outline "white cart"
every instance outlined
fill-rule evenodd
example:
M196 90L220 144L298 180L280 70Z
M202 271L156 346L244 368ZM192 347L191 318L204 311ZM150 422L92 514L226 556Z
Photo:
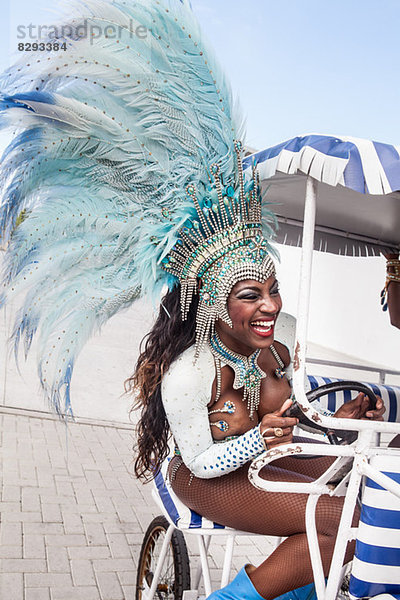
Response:
M290 444L265 452L254 460L249 470L250 481L257 487L273 492L309 493L306 516L308 538L318 600L334 600L338 595L344 574L342 564L348 539L357 539L357 548L350 575L350 596L354 599L372 597L388 600L400 599L400 450L380 447L380 433L400 434L400 389L387 386L374 386L374 391L393 402L392 421L376 422L333 418L320 414L309 401L304 391L306 348L313 249L358 257L376 255L382 250L400 249L400 148L364 140L331 136L309 135L295 138L245 158L245 168L257 162L262 186L268 189L268 200L273 202L280 226L278 242L302 246L298 315L294 364L294 390L297 401L308 418L328 430L354 433L355 442L346 445ZM173 493L163 475L159 472L153 496L164 514L155 519L146 533L139 562L136 600L194 600L202 577L206 596L211 592L210 575L207 558L207 549L212 535L228 535L221 586L228 582L235 536L248 533L224 528L206 521L182 505ZM306 484L267 481L258 474L264 466L285 455L323 455L338 457L332 467L317 481ZM318 499L322 494L346 496L329 576L326 582L323 574L315 523L315 510ZM183 535L197 536L201 563L191 585L189 561ZM327 484L334 472L350 459L353 465L340 485L334 489ZM362 517L358 529L351 528L351 519L361 488L363 497Z

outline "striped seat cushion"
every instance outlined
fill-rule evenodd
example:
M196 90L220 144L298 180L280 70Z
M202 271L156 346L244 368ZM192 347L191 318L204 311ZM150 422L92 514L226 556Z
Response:
M157 474L154 480L158 496L160 500L159 504L163 509L164 514L180 529L225 529L225 527L204 518L181 502L174 492L167 477L167 470L170 458L167 458L164 462L161 469Z
M376 596L380 594L390 594L400 599L400 499L371 480L367 479L363 497L360 522L357 536L355 557L353 561L349 592L353 599ZM400 452L396 455L388 456L376 456L371 459L371 465L398 483L400 488Z
M368 386L377 395L381 397L385 405L386 409L384 416L384 420L391 422L400 421L400 387L380 384L374 384L366 382L359 382ZM336 392L328 394L319 400L321 407L335 412L342 404L348 402L357 395L356 391L345 390L341 392ZM340 381L340 379L309 375L308 378L312 390L325 384Z

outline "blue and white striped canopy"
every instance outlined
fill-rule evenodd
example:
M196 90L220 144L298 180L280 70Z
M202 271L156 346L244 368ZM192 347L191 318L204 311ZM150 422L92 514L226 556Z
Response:
M244 161L245 168L257 162L263 189L268 188L266 200L272 203L271 207L277 215L280 227L276 241L291 245L301 245L306 176L310 176L319 182L318 190L315 249L347 255L376 255L383 249L400 248L400 147L356 138L311 134L294 138L246 157Z

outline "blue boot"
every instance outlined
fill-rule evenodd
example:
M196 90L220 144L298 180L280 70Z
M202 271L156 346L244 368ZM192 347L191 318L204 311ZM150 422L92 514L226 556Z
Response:
M314 583L312 583L307 585L290 591L274 599L275 600L317 600Z
M246 571L245 567L243 567L238 574L232 581L232 582L223 588L212 593L206 600L264 600L264 598L257 592ZM274 600L316 600L315 587L313 583L283 594Z
M206 600L236 600L240 599L253 600L265 600L257 591L251 581L246 571L245 567L243 567L232 581L232 582L223 588L212 593Z

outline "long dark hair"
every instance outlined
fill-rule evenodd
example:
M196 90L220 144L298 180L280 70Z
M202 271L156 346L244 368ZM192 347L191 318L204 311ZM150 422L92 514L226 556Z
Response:
M125 391L136 393L137 399L132 410L141 409L141 417L137 426L137 437L136 456L134 466L136 476L147 481L153 479L158 467L166 457L169 450L168 446L169 428L161 397L161 381L164 374L176 358L195 342L195 320L198 302L198 296L194 297L186 320L182 322L180 303L180 287L179 285L163 297L158 317L152 329L141 342L140 354L136 365L134 374L125 383Z

